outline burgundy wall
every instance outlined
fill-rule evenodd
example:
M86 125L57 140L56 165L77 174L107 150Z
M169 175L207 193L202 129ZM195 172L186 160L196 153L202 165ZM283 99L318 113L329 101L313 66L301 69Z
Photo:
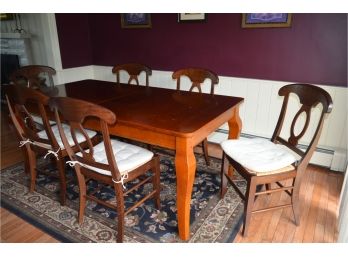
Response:
M260 79L293 81L342 86L347 86L347 14L293 14L293 22L290 28L241 29L241 14L208 14L207 23L177 23L177 14L152 14L152 29L120 29L120 14L89 14L87 22L85 15L57 15L57 20L60 42L72 42L66 38L73 36L74 44L61 44L61 50L64 68L86 65L89 64L111 66L115 64L129 62L142 62L157 70L173 70L184 67L191 66L205 67L214 71L219 75ZM84 41L90 38L90 45ZM79 54L86 57L79 60ZM80 28L77 26L89 26Z
M88 14L56 14L56 20L62 63L63 68L69 68L81 66L90 65L93 63L92 56L92 52L90 36L90 31L88 19Z

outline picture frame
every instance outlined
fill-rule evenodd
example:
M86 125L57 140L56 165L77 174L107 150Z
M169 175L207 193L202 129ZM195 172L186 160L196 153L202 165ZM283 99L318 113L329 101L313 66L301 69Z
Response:
M2 21L9 20L13 20L15 17L13 13L0 13L0 20Z
M125 14L121 14L121 28L132 28L130 29L137 28L151 28L152 26L151 20L151 16L150 14L142 13L123 13Z
M178 22L181 23L201 22L206 22L207 18L207 14L205 13L179 13L178 16Z
M291 27L292 19L292 14L284 13L244 13L246 14L242 14L242 28L265 28L278 27L276 28L285 27Z

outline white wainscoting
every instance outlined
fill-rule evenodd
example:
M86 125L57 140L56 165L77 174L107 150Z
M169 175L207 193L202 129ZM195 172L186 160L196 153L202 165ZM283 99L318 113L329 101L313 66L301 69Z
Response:
M284 81L273 81L219 76L220 83L215 88L215 94L243 97L245 99L240 109L240 116L243 122L242 131L242 136L254 136L270 138L274 130L281 107L282 101L282 97L278 96L278 91L282 86L294 82ZM317 150L312 158L311 162L319 165L325 166L337 171L345 171L347 163L347 88L321 85L317 85L326 90L331 96L333 100L333 110L327 118L325 122ZM64 83L85 79L95 79L107 81L115 81L115 77L111 71L112 67L108 66L86 66L58 71L56 81ZM156 87L163 87L172 89L176 89L176 83L171 76L173 71L153 71L150 81L150 85ZM289 101L290 107L284 125L290 127L290 122L297 111L299 106L299 101L297 97L292 97ZM227 138L227 133L228 127L225 123L220 129L209 137L209 141L218 143ZM301 143L305 148L309 143L308 139L311 133L314 133L314 126L308 128L308 130ZM299 133L302 130L305 119L302 116L295 128ZM190 86L188 79L182 79L182 86L183 90L188 90ZM314 111L313 118L319 118L320 107L317 107ZM209 92L209 83L203 84L203 92ZM120 76L122 82L127 82L127 77L125 73ZM145 84L145 76L140 77L140 84ZM290 133L282 135L286 137Z

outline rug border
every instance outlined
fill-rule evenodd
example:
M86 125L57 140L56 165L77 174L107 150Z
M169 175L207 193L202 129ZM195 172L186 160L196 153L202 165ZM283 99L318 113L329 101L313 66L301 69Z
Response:
M63 235L62 235L56 232L48 226L37 220L36 220L29 215L24 212L23 212L14 206L12 206L3 199L1 197L1 207L7 210L18 217L22 219L26 222L38 229L46 233L62 243L72 243L74 242Z
M231 232L229 236L226 240L225 242L220 242L223 243L235 243L232 241L234 241L237 235L243 224L244 216L244 212L243 212L238 219L238 222L236 224L236 228L235 226L232 232Z

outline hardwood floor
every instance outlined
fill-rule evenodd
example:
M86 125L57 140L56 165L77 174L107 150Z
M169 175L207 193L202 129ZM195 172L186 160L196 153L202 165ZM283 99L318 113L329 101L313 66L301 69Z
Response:
M336 242L337 238L337 214L339 195L343 179L342 174L331 172L325 168L310 165L307 170L303 180L300 192L301 206L301 224L297 227L293 222L293 216L291 208L261 213L252 215L248 237L243 237L240 230L234 241L243 243L252 242ZM57 240L8 211L1 207L1 242L58 242ZM22 152L18 147L18 141L8 124L6 109L1 106L1 169L8 167L23 160ZM289 197L284 193L280 193L269 196L258 197L256 205L256 208L279 203L289 201ZM221 152L216 145L210 145L209 153L214 156L220 156Z
M7 210L1 207L0 217L1 225L0 241L9 243L14 242L34 242L41 243L48 242L50 243L59 242L59 241L28 223ZM1 105L1 151L1 169L8 167L19 162L23 161L23 156L22 152L18 147L18 140L15 135L14 130L12 130L8 124L8 114L5 107Z
M16 242L31 243L29 242L42 243L52 243L59 242L54 238L21 219L7 210L1 207L1 242L8 242L6 243Z
M294 218L291 208L252 215L249 236L245 237L242 236L240 231L234 241L237 242L302 242L306 243L315 242L319 243L324 242L336 242L337 238L337 209L342 179L340 174L332 173L326 169L320 167L310 166L307 170L307 172L301 188L300 196L301 202L301 224L297 227L294 223ZM289 197L284 193L264 197L264 199L258 198L257 207L262 207L266 204L272 205L278 202L284 203L289 202Z

